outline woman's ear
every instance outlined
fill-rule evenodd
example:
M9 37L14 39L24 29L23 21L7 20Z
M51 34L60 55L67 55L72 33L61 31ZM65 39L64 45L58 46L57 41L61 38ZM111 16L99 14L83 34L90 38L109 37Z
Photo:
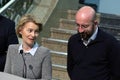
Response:
M19 34L22 34L22 27L20 27L19 30Z

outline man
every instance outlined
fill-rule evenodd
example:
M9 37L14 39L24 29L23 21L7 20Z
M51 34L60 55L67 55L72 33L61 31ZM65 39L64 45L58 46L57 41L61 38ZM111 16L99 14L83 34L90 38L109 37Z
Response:
M0 16L0 71L3 71L4 69L6 57L6 52L8 48L9 45L12 44L17 44L18 42L18 41L15 31L15 23L12 21L6 18L1 15Z
M107 33L102 31L98 26L98 22L96 19L96 14L95 10L91 7L87 6L85 6L78 10L78 11L76 14L75 18L77 26L78 32L78 33L70 37L69 41L68 42L68 48L67 65L67 69L69 76L71 80L120 80L120 45L119 43L114 37Z

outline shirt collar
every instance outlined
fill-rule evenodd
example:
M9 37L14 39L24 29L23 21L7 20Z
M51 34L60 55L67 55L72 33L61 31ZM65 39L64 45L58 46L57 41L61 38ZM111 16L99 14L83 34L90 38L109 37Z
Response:
M86 47L90 42L91 40L95 40L96 37L98 32L98 26L92 36L87 40L89 41L84 41L83 39L83 43Z
M91 37L90 38L91 40L95 40L96 37L98 32L98 26L95 31Z
M27 53L29 53L33 56L34 56L36 51L39 46L37 42L36 42L32 48L31 50L27 51ZM20 50L23 50L22 45L22 43L19 47L18 51L19 51L20 54Z

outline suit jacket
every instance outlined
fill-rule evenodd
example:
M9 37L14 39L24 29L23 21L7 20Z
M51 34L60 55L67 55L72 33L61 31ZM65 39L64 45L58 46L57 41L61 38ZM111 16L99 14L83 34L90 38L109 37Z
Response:
M9 45L12 44L17 44L18 43L18 39L15 32L15 23L9 19L6 18L1 15L0 16L0 71L3 71L4 69L4 65L6 57L6 52L8 48Z
M47 80L51 80L52 76L52 70L51 61L51 57L50 53L48 49L42 46L40 46L37 50L34 56L28 53L23 53L24 59L25 57L25 62L27 67L26 70L27 70L26 74L26 78L28 79ZM19 53L18 49L20 45L10 45L8 49L7 58L4 72L5 72L16 75L22 77L23 77L24 72L23 71L24 67L24 63L22 55Z
M79 34L76 34L72 36L69 40L68 45L68 49L67 66L68 73L69 75L71 80L120 80L120 45L116 39L112 36L106 33L99 29L98 28L98 33L96 39L92 41L86 46L83 43L81 39Z

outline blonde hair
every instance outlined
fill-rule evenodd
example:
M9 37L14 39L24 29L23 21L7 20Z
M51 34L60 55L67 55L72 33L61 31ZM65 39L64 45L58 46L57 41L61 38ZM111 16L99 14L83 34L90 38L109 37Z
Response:
M22 38L22 35L19 33L20 31L26 23L31 22L32 22L38 26L39 28L39 32L43 31L42 30L42 23L37 22L36 18L32 15L28 14L27 14L23 16L22 16L17 25L16 31L16 35L17 34L19 38Z

